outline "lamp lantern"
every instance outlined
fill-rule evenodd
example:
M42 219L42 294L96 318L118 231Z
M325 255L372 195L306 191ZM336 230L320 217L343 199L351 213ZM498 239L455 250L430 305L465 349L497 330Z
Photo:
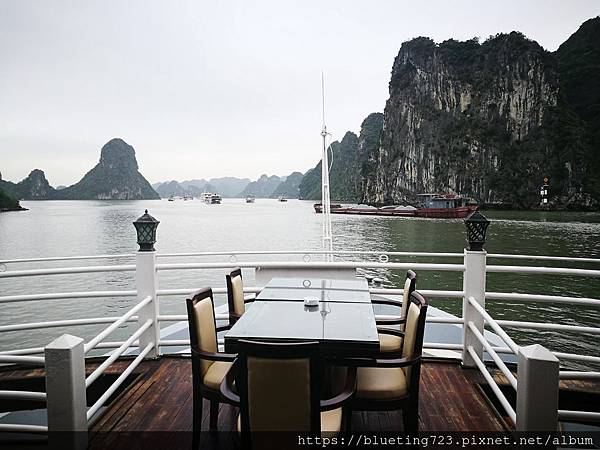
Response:
M483 245L485 244L486 232L490 222L486 217L477 210L472 213L464 220L467 231L467 238L468 250L473 251L483 251Z
M137 234L137 242L139 245L139 252L148 252L155 251L154 245L156 241L156 232L158 225L160 222L150 215L148 214L148 210L146 209L144 214L136 220L133 224L135 227Z

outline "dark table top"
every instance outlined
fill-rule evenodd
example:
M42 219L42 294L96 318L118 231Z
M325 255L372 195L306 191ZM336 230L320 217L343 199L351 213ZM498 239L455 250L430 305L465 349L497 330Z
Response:
M255 301L225 336L225 350L234 354L237 350L237 340L242 339L276 342L318 341L321 345L322 354L332 356L364 356L376 354L379 349L379 342L373 309L370 303L321 302L318 306L307 307L301 301Z
M370 303L371 301L368 284L365 278L341 280L306 278L273 278L257 296L255 300L269 300L302 301L307 297L316 297L320 301L354 303Z

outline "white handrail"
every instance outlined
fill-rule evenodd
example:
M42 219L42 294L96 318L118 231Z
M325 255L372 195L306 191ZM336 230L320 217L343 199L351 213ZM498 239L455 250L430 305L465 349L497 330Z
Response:
M562 380L581 380L596 379L600 379L600 372L594 372L572 371L559 371L559 378Z
M142 308L153 300L151 296L148 296L124 314L116 321L100 333L94 338L84 345L84 350L86 354L94 348L99 343L119 327L123 324L137 312Z
M15 354L0 354L0 363L13 363L31 365L45 365L45 357L23 356Z
M497 273L519 273L524 274L528 273L547 274L566 276L565 275L581 276L600 277L600 270L582 269L570 268L529 266L489 265L486 268L486 272Z
M0 297L0 303L19 302L23 301L46 300L58 300L71 299L117 297L135 297L138 291L132 290L126 291L99 291L77 292L56 293L44 294L36 294L18 295L4 296Z
M595 306L600 306L600 299L577 297L532 294L518 293L485 292L485 296L486 300L509 300L526 301L543 302L558 303L577 304Z
M474 334L477 339L483 346L485 350L492 358L495 363L505 376L511 385L516 391L517 387L517 379L508 368L504 362L493 349L485 337L480 332L471 320L468 324L469 327Z
M486 380L500 402L506 412L514 423L516 423L516 413L502 392L483 362L474 350L472 346L468 346L467 350L473 359L478 368Z
M187 263L157 264L155 269L160 270L205 269L215 269L236 267L245 268L257 268L255 267L268 268L307 269L307 267L315 269L348 269L367 268L400 269L406 270L411 269L429 271L449 271L464 272L464 264L440 264L418 263L386 263L366 261L356 262L351 261L347 262L290 262L256 261L254 262L232 262L210 263Z
M518 353L518 346L498 324L476 300L472 296L468 300L469 302L479 313L490 326L502 339L509 347L516 356Z
M35 401L46 401L47 396L45 392L28 391L6 390L0 390L0 399L13 399Z
M2 423L0 426L0 432L26 433L39 433L43 434L48 432L48 427L46 426L33 425L19 424L6 424Z
M25 330L51 328L57 327L72 326L90 325L111 323L120 318L118 317L102 317L98 318L76 319L30 323L0 326L0 332L22 331ZM127 320L129 322L138 320L137 319L136 315Z
M148 319L144 324L125 341L122 345L112 352L110 356L104 361L86 378L85 383L87 389L99 376L103 374L106 369L123 354L124 351L131 347L136 340L152 325L152 320Z
M154 347L154 342L150 342L145 348L141 350L139 354L121 374L92 406L87 410L87 420L89 421L100 408L120 386L131 373L142 361L146 356Z
M98 273L105 272L120 272L135 271L135 265L110 265L106 266L91 266L71 267L61 268L39 269L20 270L12 271L0 272L0 278L22 277L33 276L59 275L68 274Z
M325 255L330 253L336 255L375 255L433 257L463 257L465 253L455 252L413 252L391 251L375 251L335 250L331 252L320 250L286 250L266 251L260 250L254 251L250 250L248 251L232 251L198 252L157 253L157 257L183 257L206 256L229 256L252 255ZM30 258L8 259L0 260L0 264L39 262L105 259L128 258L132 258L136 255L133 253L125 253L123 254L89 255L73 256L65 256L38 258ZM600 258L582 257L561 257L563 256L503 254L489 253L486 258L506 259L539 260L593 263L600 263Z
M600 412L578 411L562 410L558 410L559 419L564 420L582 420L587 421L600 422Z
M500 320L496 320L497 324L509 328L520 328L541 330L562 331L595 334L600 334L600 327L593 327L569 325L547 323L522 321Z

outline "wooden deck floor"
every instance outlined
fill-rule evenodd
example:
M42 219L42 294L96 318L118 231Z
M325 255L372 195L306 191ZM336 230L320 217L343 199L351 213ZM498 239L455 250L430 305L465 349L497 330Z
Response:
M91 443L93 447L95 432L103 435L107 432L178 431L192 431L192 384L190 359L167 357L157 361L144 362L138 369L143 373L127 392L115 401L104 415L93 426L91 432ZM420 403L420 430L435 431L503 431L503 425L489 406L476 384L482 381L478 370L464 370L456 363L426 362L422 368ZM364 431L402 431L401 412L388 412L354 412L352 418L352 430L357 432ZM228 405L221 405L219 415L219 431L233 431L238 414L237 409ZM208 430L208 404L205 404L202 430ZM118 365L112 367L111 371L118 370Z

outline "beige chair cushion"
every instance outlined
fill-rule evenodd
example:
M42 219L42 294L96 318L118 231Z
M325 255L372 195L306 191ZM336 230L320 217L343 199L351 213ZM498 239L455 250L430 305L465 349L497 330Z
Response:
M411 302L408 312L406 323L405 335L403 345L402 356L409 359L414 357L415 351L415 344L417 333L417 327L420 314L420 308L415 304ZM410 379L411 367L405 367L404 369L407 379Z
M217 344L215 324L213 305L211 299L208 297L194 304L194 312L197 325L197 337L199 348L203 351L212 353L217 351ZM200 362L200 368L203 379L209 369L213 365L213 361L210 361L202 359Z
M379 333L380 352L398 352L402 350L403 338L398 336L393 335L384 333Z
M405 281L403 292L403 299L400 314L401 318L405 318L410 302L410 292L411 280L407 277ZM400 331L405 331L405 324L400 324Z
M212 389L219 390L221 385L222 381L231 367L233 363L220 361L216 361L211 364L203 378L203 384L207 387Z
M234 313L241 316L245 311L243 287L242 276L231 277L232 292L234 303Z
M250 426L252 431L310 431L310 414L311 410L310 397L310 361L304 358L278 360L266 358L248 357L248 397Z
M338 433L341 431L342 419L342 408L338 408L333 410L321 412L321 433Z
M362 367L357 369L357 385L356 398L361 399L383 400L388 399L394 399L402 397L407 394L407 382L405 374L402 368L388 368L366 367Z
M342 419L342 408L338 408L333 410L321 412L321 433L338 433L341 431ZM241 416L238 415L237 426L237 431L241 433Z

